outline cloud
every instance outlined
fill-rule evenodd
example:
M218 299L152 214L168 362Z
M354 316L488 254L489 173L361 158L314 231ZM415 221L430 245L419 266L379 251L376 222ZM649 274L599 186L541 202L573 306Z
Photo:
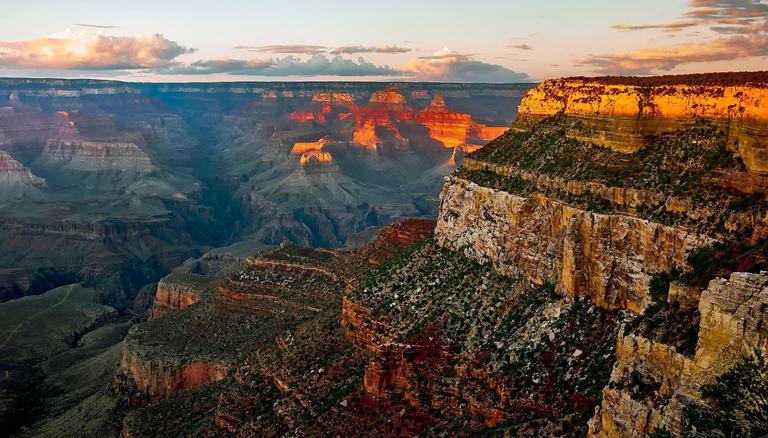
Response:
M333 54L350 54L369 53L392 54L404 53L411 52L413 49L400 47L394 45L374 46L362 46L356 45L354 46L345 46L339 47L330 52Z
M147 34L120 37L103 35L91 32L73 32L68 30L62 33L27 41L0 41L0 66L4 67L61 70L127 70L166 67L178 64L174 59L183 54L190 53L194 50L187 48L158 34Z
M610 26L614 29L629 31L639 30L658 29L664 30L666 32L677 32L689 27L692 27L698 25L698 22L689 21L687 22L678 22L662 24L640 25L629 25L623 24Z
M618 53L589 56L575 61L581 65L594 67L596 71L605 74L650 74L657 70L669 71L683 64L702 62L712 62L762 56L768 56L768 4L763 0L689 0L688 5L693 9L684 14L687 20L673 23L644 25L617 25L612 28L624 30L658 29L666 31L675 31L691 27L709 30L720 35L713 39L697 42L643 49L632 53Z
M698 62L709 62L768 55L768 34L747 36L736 36L728 38L721 38L706 42L686 44L641 50L633 53L621 53L605 55L593 56L577 60L578 64L594 66L602 74L650 74L655 70L669 71L682 64Z
M684 15L691 17L710 19L731 18L763 18L768 16L768 5L761 0L692 0L687 4L694 9Z
M111 25L90 24L84 23L78 23L75 25L82 27L90 28L103 29L110 29L117 28L117 26Z
M519 82L528 79L527 74L515 72L500 65L486 63L481 61L474 60L472 54L459 54L446 47L430 56L426 56L412 59L401 69L419 80L435 81L478 82Z
M328 48L324 46L318 45L290 44L284 45L249 46L235 46L236 49L246 50L250 51L266 53L285 54L302 54L313 55L326 52Z
M533 47L530 46L526 44L513 44L508 46L510 48L521 50L533 50Z
M247 50L255 52L281 54L297 54L314 55L328 53L333 55L346 54L375 53L386 54L407 53L413 49L399 47L394 45L372 46L351 45L338 47L332 50L328 47L320 45L288 44L290 45L245 46L235 46L235 49Z
M392 76L401 74L400 71L387 66L378 66L360 57L356 62L339 56L331 57L319 54L304 60L291 56L266 60L240 60L232 59L195 61L188 65L154 69L150 72L161 74L179 74L196 75L219 74L261 76Z

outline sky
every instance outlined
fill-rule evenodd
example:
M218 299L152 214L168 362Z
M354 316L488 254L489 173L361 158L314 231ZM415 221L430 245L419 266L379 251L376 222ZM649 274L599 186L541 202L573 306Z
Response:
M768 69L768 0L429 0L348 1L164 0L99 1L85 0L0 0L0 77L28 77L97 78L157 82L276 80L327 80L493 82L529 82L574 75L643 75Z

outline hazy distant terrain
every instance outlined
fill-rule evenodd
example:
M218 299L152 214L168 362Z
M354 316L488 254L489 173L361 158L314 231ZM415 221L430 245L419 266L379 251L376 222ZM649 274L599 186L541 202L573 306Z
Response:
M23 423L28 419L9 407L30 411L30 419L41 414L18 400L34 401L41 393L50 399L44 410L52 419L51 431L69 427L69 408L83 401L78 410L104 410L112 400L101 393L119 356L119 344L131 323L122 315L141 314L151 305L157 280L183 264L185 271L206 274L233 264L262 247L288 240L304 246L329 247L359 246L374 236L376 229L400 217L435 217L442 180L472 151L503 132L513 121L519 101L530 85L327 83L133 84L106 81L5 79L0 80L0 257L0 315L3 337L0 342L0 410ZM80 378L100 375L76 392ZM209 249L234 245L201 258Z
M463 154L502 132L513 120L519 100L529 85L402 84L383 92L390 84L345 83L131 84L101 81L8 79L0 81L0 240L0 301L80 280L112 288L110 301L122 308L135 290L208 247L233 243L247 236L273 245L287 239L302 245L342 247L351 234L386 223L393 217L434 216L442 177L450 173ZM428 109L433 99L446 105Z

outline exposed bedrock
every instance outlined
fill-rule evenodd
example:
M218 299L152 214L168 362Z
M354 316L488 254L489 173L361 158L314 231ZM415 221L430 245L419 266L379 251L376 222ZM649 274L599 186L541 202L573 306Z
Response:
M576 78L574 79L548 80L529 92L521 103L516 127L523 128L545 117L564 115L582 123L581 129L569 131L569 135L597 143L616 150L629 153L642 149L656 135L665 131L673 131L698 118L704 118L716 121L727 131L730 147L739 154L750 171L762 173L768 172L768 93L763 84L746 82L738 84L717 84L702 86L694 84L635 84Z
M570 296L589 296L595 304L605 308L619 308L641 313L649 303L648 287L652 273L685 268L689 251L710 242L708 238L680 229L621 214L598 214L571 207L559 201L539 195L523 197L481 186L459 178L448 178L441 197L441 209L435 233L438 244L446 248L459 251L484 263L493 263L501 273L512 275L522 273L538 285L550 280L562 292Z
M617 360L612 373L610 385L604 389L602 405L590 423L590 437L641 437L661 429L672 432L677 436L683 433L684 407L692 403L701 402L701 388L731 369L744 357L759 354L765 357L768 351L768 274L735 273L728 279L719 278L711 281L708 288L702 293L698 307L701 317L695 354L691 357L682 354L673 347L634 335L620 337L617 344Z
M226 377L228 368L223 363L201 359L192 359L184 361L165 360L144 358L127 343L124 346L118 375L114 384L115 389L128 396L128 402L130 407L139 407L171 396L182 390L197 388L220 380Z

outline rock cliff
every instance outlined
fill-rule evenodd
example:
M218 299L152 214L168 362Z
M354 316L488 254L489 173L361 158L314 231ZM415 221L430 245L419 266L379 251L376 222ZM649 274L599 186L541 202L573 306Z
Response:
M114 389L128 396L128 406L139 407L169 397L180 391L194 389L224 379L227 374L227 367L219 362L196 359L182 362L147 360L140 356L127 345L124 345L120 365L120 371L126 376L115 381Z
M666 430L678 435L690 432L696 427L687 417L686 406L702 402L701 389L737 365L745 356L760 355L764 358L768 350L768 331L765 326L768 297L768 274L735 273L728 279L716 278L702 294L698 306L701 317L695 354L687 356L676 351L674 347L633 335L620 337L616 348L617 360L612 373L610 385L604 390L601 408L590 423L590 436L603 437L644 436L658 430ZM759 381L743 383L747 385L760 385Z
M160 318L171 312L182 310L194 304L200 300L208 285L209 281L206 277L194 274L189 274L178 272L165 277L158 282L157 288L151 311L151 318Z
M464 179L448 179L441 197L441 212L435 232L437 242L442 246L463 253L484 263L493 263L499 271L508 275L524 274L535 283L553 282L564 293L570 296L587 296L597 305L607 308L619 308L641 313L651 301L647 291L651 274L685 268L688 252L711 241L707 237L625 215L599 214L571 207L557 200L538 195L523 197L497 190L485 188Z
M753 74L740 79L737 75L725 76L723 81L703 85L695 76L684 76L645 81L608 79L567 79L546 81L530 92L522 101L516 126L522 128L546 117L564 115L580 122L579 128L570 131L569 135L585 139L622 152L637 152L661 132L675 130L697 119L712 119L727 132L728 146L740 155L749 171L768 173L768 110L764 103L768 96L765 74Z
M39 189L44 187L46 183L45 179L39 177L33 174L31 170L17 161L5 151L0 150L0 199L8 199L29 197L38 198L45 196Z
M154 169L149 156L134 143L126 142L100 142L80 140L49 140L46 144L43 154L43 159L52 162L62 162L75 169L90 171L97 170L116 170L120 171L133 170L140 172L148 172Z

